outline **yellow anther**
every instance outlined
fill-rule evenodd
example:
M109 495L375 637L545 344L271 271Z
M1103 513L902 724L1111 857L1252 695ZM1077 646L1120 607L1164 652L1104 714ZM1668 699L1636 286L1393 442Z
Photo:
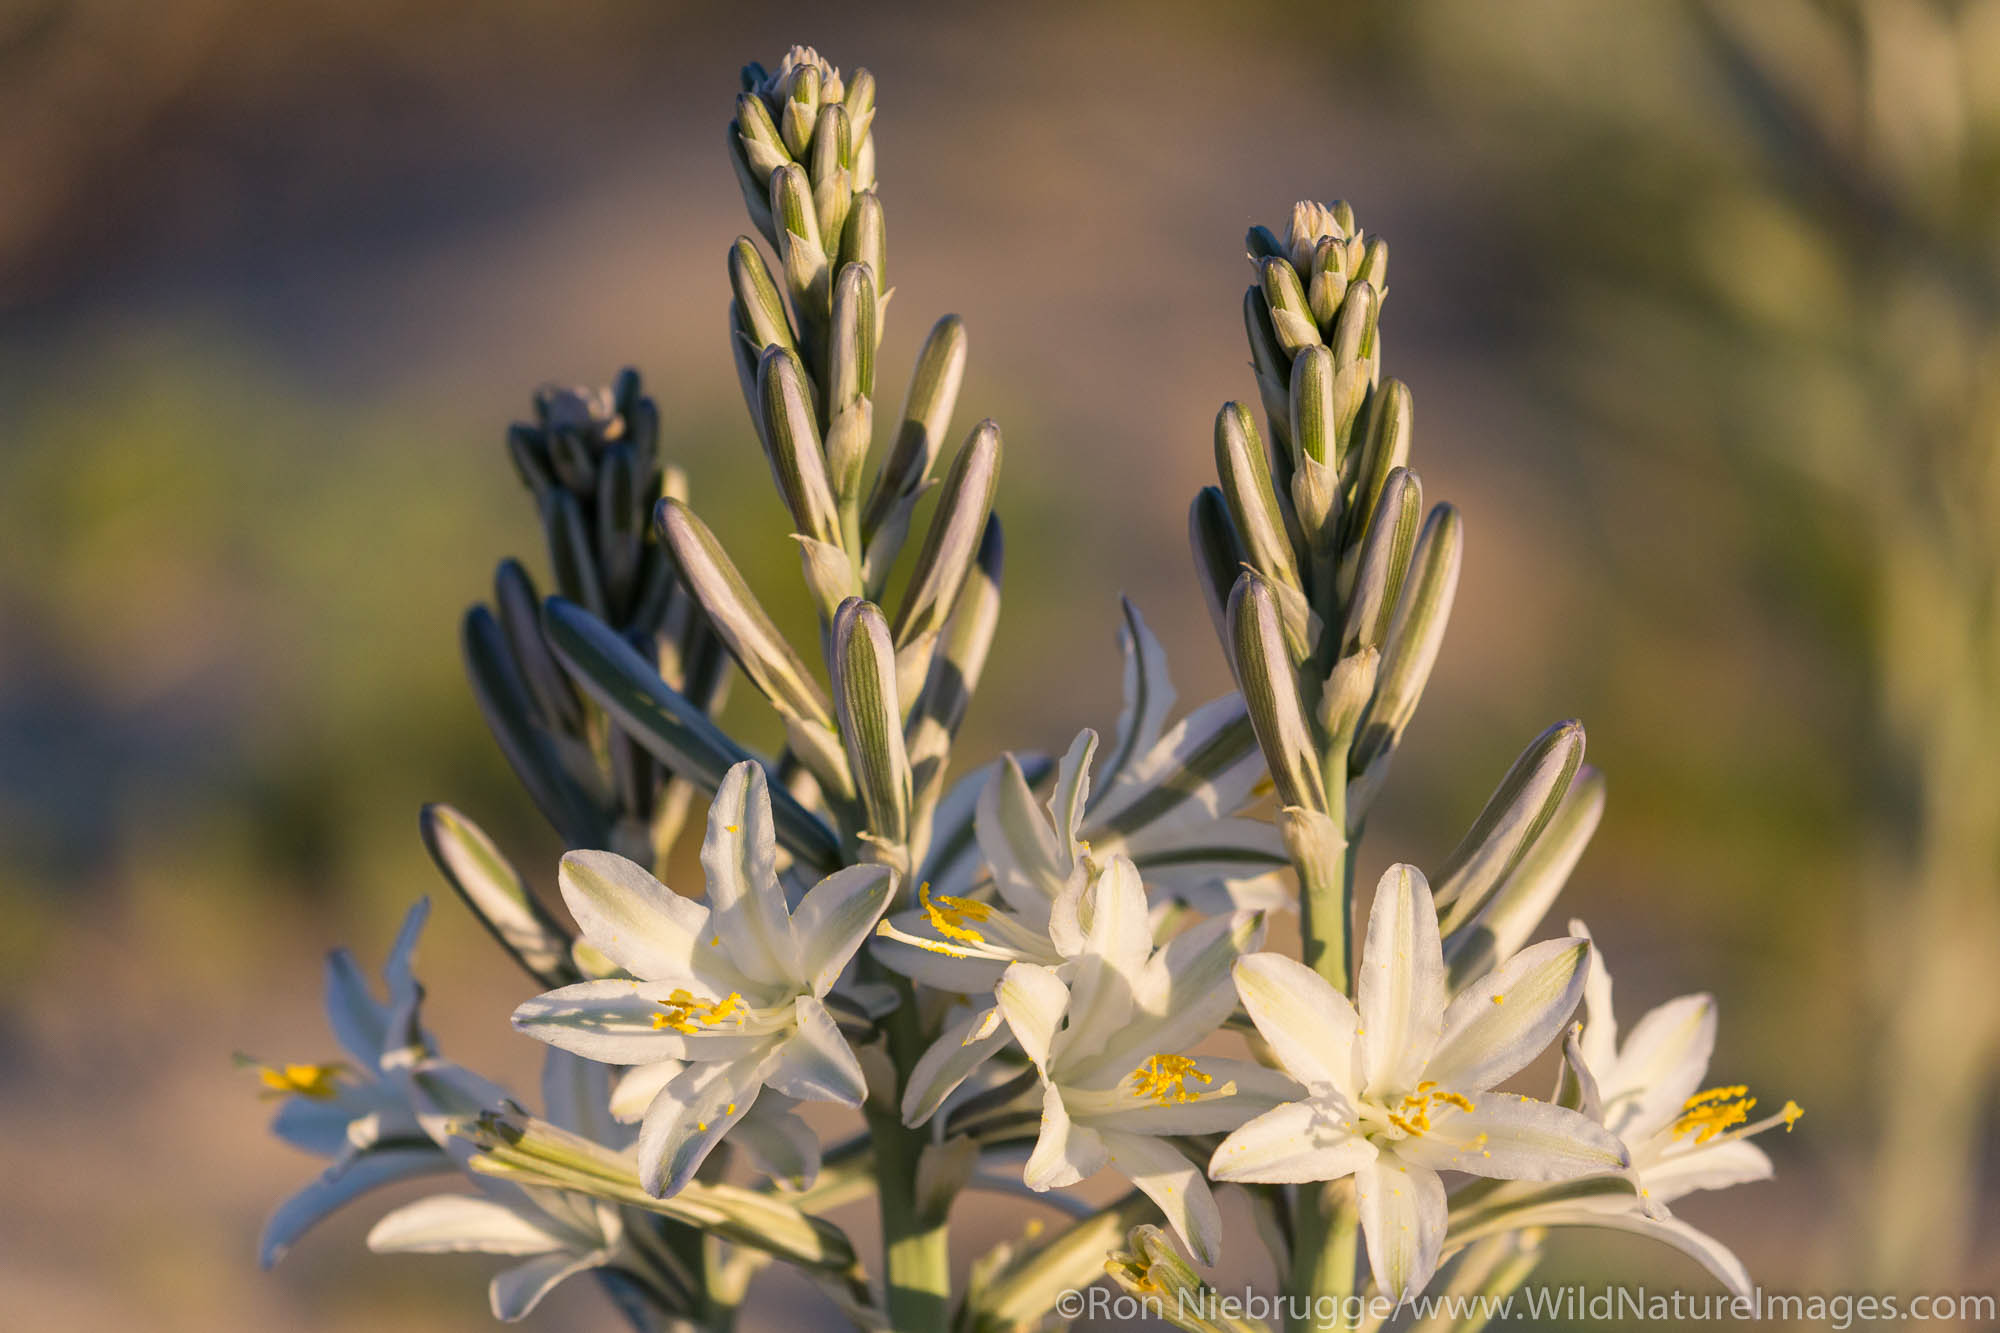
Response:
M659 1002L663 1012L652 1015L652 1024L655 1029L669 1029L691 1035L729 1020L741 1023L745 1006L740 993L732 992L721 1000L712 1002L699 999L684 989L676 989L668 999Z
M1502 993L1496 993L1491 998L1491 1002L1495 1005L1500 1005L1504 1003L1506 996Z
M932 897L928 881L920 886L920 904L931 926L942 936L970 944L984 944L983 938L969 923L986 921L993 911L989 904L947 895Z
M1201 1071L1194 1059L1181 1055L1155 1054L1132 1071L1131 1078L1136 1096L1149 1097L1160 1105L1193 1101L1199 1094L1186 1086L1190 1079L1204 1085L1212 1083L1211 1076Z
M338 1077L346 1072L347 1066L341 1063L315 1064L293 1064L281 1066L259 1066L259 1078L269 1096L299 1095L316 1100L330 1100L339 1094Z
M1788 1134L1804 1113L1803 1108L1793 1100L1788 1100L1779 1113Z
M1746 1122L1750 1111L1756 1104L1756 1099L1747 1095L1747 1085L1733 1085L1705 1090L1688 1099L1684 1104L1683 1114L1671 1126L1675 1137L1693 1133L1697 1145L1705 1144L1727 1131Z
M1452 1107L1464 1111L1471 1111L1474 1105L1468 1097L1455 1092L1437 1089L1434 1081L1423 1081L1413 1093L1404 1095L1397 1104L1397 1109L1386 1116L1391 1125L1409 1137L1419 1136L1430 1131L1432 1127L1430 1111L1440 1106Z

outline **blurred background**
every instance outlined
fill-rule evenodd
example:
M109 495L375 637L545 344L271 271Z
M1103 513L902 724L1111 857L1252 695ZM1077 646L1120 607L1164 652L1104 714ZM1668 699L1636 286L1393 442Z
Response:
M894 287L880 397L895 406L920 335L947 309L968 319L973 353L958 429L993 414L1009 440L1000 501L1010 536L1003 634L961 753L1050 746L1117 715L1116 595L1132 594L1169 646L1188 703L1226 683L1184 546L1186 501L1211 474L1209 423L1222 400L1254 397L1239 316L1246 225L1283 226L1294 198L1346 198L1393 249L1385 360L1416 392L1416 460L1429 492L1466 511L1469 549L1452 632L1368 845L1367 862L1439 862L1520 747L1552 719L1581 716L1612 793L1608 816L1559 909L1588 917L1617 974L1622 1014L1706 987L1724 1015L1714 1075L1810 1113L1771 1146L1779 1177L1680 1210L1736 1247L1768 1290L1991 1291L2000 1278L1994 1076L2000 983L2000 0L1784 0L1713 7L1437 0L1394 6L1013 5L994 13L529 1L9 0L0 6L0 1150L0 1305L36 1328L482 1329L488 1260L365 1256L377 1199L324 1226L272 1275L253 1266L262 1214L318 1168L263 1135L267 1109L228 1054L326 1059L318 957L343 942L375 967L408 900L443 891L415 835L418 804L447 798L499 835L536 883L551 884L558 845L515 786L462 684L456 621L507 553L539 560L540 534L502 443L540 382L599 383L638 365L701 510L741 556L781 522L728 359L724 250L746 226L722 142L741 63L803 41L880 79L879 153ZM505 1028L522 979L447 894L423 948L433 1025L451 1055L531 1088L537 1052ZM1707 1288L1691 1264L1637 1240L1557 1234L1543 1278ZM573 1283L530 1326L612 1326L595 1290ZM810 614L782 545L752 574L771 603ZM818 1309L779 1282L752 1307L774 1321ZM731 721L763 726L742 689Z

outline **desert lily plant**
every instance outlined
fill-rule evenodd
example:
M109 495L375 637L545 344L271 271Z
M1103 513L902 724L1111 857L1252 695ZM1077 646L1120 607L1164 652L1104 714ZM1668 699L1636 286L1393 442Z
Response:
M461 811L427 807L422 833L441 872L532 980L512 1023L549 1047L540 1115L436 1053L412 965L421 905L394 949L379 1000L344 953L329 961L329 1017L352 1064L257 1065L285 1138L333 1163L272 1219L267 1263L321 1216L377 1184L436 1173L471 1183L391 1211L369 1235L377 1251L495 1253L494 1314L518 1319L566 1277L592 1273L635 1329L730 1329L769 1264L795 1267L858 1327L903 1330L1041 1329L1065 1292L1105 1277L1144 1294L1204 1292L1195 1268L1225 1256L1224 1199L1247 1206L1285 1284L1288 1327L1350 1322L1357 1296L1407 1303L1447 1269L1453 1291L1499 1291L1526 1279L1548 1226L1596 1225L1657 1235L1741 1289L1742 1265L1666 1211L1673 1196L1769 1174L1747 1135L1798 1115L1751 1124L1745 1089L1697 1090L1713 1040L1713 1005L1677 1000L1617 1041L1603 968L1584 929L1533 942L1603 810L1574 722L1537 737L1435 875L1396 865L1377 886L1355 951L1354 847L1438 652L1461 556L1456 512L1424 509L1410 458L1409 390L1377 376L1388 251L1343 206L1300 205L1286 239L1255 229L1246 313L1267 428L1232 403L1215 428L1220 481L1193 506L1195 562L1240 688L1175 718L1165 650L1128 602L1118 620L1127 699L1106 746L1087 728L1058 759L1008 752L952 781L957 736L996 630L1000 595L999 428L983 421L948 452L967 346L960 320L940 319L922 348L899 421L877 441L875 356L889 289L874 145L875 81L796 47L775 70L747 68L727 142L755 232L728 247L730 345L819 631L804 649L787 639L659 454L659 414L629 372L608 392L545 390L508 447L543 516L558 594L541 601L525 568L508 561L464 633L473 688L510 763L570 848L555 877L565 920ZM952 1204L969 1191L1036 1199L1065 1219L974 1259L953 1283ZM753 753L714 718L729 662L777 715L783 749ZM668 886L683 816L706 800L699 891ZM1566 1070L1551 1101L1495 1089L1557 1044ZM874 1199L882 1269L868 1273L834 1208ZM1265 1327L1177 1302L1160 1310L1189 1329ZM1131 1187L1100 1207L1072 1191L1102 1173Z

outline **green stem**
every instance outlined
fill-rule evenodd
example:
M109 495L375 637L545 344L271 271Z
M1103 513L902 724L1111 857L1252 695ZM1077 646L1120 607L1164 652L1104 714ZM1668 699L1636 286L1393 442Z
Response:
M1352 1312L1347 1307L1355 1289L1358 1229L1358 1213L1352 1176L1299 1188L1296 1204L1292 1269L1288 1286L1288 1328L1294 1333L1348 1328Z
M880 1105L872 1099L865 1110L874 1152L885 1260L887 1307L890 1324L901 1333L943 1333L949 1327L950 1283L947 1217L923 1215L918 1198L916 1171L928 1136L924 1130L905 1127L895 1106ZM923 1049L924 1034L908 982L898 981L902 1001L887 1022L889 1053L896 1067L898 1102L901 1086Z

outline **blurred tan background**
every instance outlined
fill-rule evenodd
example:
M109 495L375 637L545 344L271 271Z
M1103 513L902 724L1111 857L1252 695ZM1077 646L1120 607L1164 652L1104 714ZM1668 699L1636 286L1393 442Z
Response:
M1714 1074L1809 1109L1798 1133L1771 1143L1780 1179L1685 1205L1775 1290L1992 1290L2000 1278L1993 1087L2000 823L2000 3L1517 4L1009 6L991 13L629 3L10 0L0 6L0 1171L0 1306L25 1329L481 1329L488 1259L370 1258L360 1248L379 1198L319 1230L273 1275L253 1267L261 1215L316 1167L263 1135L266 1108L227 1057L323 1058L319 953L346 942L374 967L408 899L442 892L415 835L419 802L451 799L550 883L558 847L514 787L461 682L455 623L503 554L536 555L535 520L501 443L536 385L643 369L700 507L740 552L779 522L724 342L725 247L746 225L721 142L740 64L803 40L881 80L878 140L894 287L880 397L897 401L919 336L946 309L967 317L973 349L960 426L991 413L1006 429L1007 611L963 752L1049 746L1116 717L1115 596L1131 593L1170 647L1184 701L1219 692L1226 678L1184 552L1186 501L1210 475L1209 422L1223 399L1253 397L1239 320L1245 226L1283 223L1295 197L1346 198L1394 253L1385 358L1417 396L1416 458L1429 492L1466 510L1470 546L1453 629L1367 855L1436 864L1520 746L1550 720L1581 715L1613 793L1606 821L1560 909L1587 916L1614 966L1624 1016L1688 990L1713 989L1725 1016ZM448 1053L531 1088L536 1051L505 1028L521 979L446 894L421 956ZM1691 1265L1637 1241L1558 1235L1544 1278L1706 1285ZM613 1326L583 1283L552 1297L531 1327ZM805 607L782 546L759 569L772 601ZM777 1321L818 1308L780 1282L754 1308Z

